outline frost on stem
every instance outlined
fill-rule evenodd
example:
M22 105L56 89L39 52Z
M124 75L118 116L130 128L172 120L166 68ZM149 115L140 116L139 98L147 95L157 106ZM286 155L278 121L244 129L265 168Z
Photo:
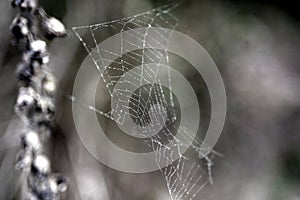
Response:
M61 175L51 174L51 169L50 162L47 157L43 154L43 146L53 131L53 120L55 111L54 98L56 91L56 83L55 79L47 65L49 61L49 56L46 42L38 38L35 31L38 29L38 22L41 21L42 26L46 38L62 37L66 35L66 31L64 25L58 20L47 15L43 8L37 6L37 0L11 0L11 6L19 8L20 12L13 21L10 27L11 35L12 33L13 44L17 45L23 49L23 60L18 64L16 72L21 87L19 90L15 106L15 112L24 122L27 127L25 133L21 135L20 141L21 151L17 154L16 169L19 171L26 172L28 195L25 199L32 200L61 200L67 188L67 179Z

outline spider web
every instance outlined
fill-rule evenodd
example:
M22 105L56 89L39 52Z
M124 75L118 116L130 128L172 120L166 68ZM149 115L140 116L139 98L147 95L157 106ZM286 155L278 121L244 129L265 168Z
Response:
M106 33L112 34L125 33L128 29L133 31L137 28L163 27L173 30L177 27L178 19L170 13L176 5L171 4L143 13L129 17L104 23L77 27L72 27L75 33L93 61L106 87L111 98L115 100L116 107L111 108L109 112L102 111L93 106L89 105L88 108L98 114L116 122L122 125L128 116L141 128L137 130L133 129L131 134L137 136L142 139L147 146L158 152L156 156L156 162L165 179L167 187L171 200L197 200L201 198L201 192L207 184L212 184L211 166L213 165L211 157L217 153L213 152L210 156L205 156L205 162L200 160L202 142L196 138L192 138L192 135L187 127L182 127L178 125L180 120L180 106L175 96L172 92L172 78L168 69L166 75L169 84L167 88L160 84L159 75L162 71L162 63L167 65L170 61L169 54L167 50L168 42L171 35L167 33L157 33L156 37L152 37L146 33L136 38L136 42L144 43L155 43L165 50L149 49L143 49L124 54L116 60L109 60L109 55L116 54L106 49L100 49L97 45L106 37ZM120 89L114 87L120 82L123 84L136 85L143 84L144 86L136 90L132 91L126 88ZM123 47L131 42L121 37L121 52L123 53ZM180 147L189 146L188 153L183 154ZM177 148L164 148L170 141L176 141L171 144ZM159 133L149 136L149 132L152 132L159 127ZM127 106L129 100L129 105L128 112L123 112L123 108ZM147 65L147 63L157 63L154 68ZM173 162L174 155L179 155L179 159ZM136 65L140 65L139 69L134 71L132 70ZM71 100L75 102L79 100L72 95ZM185 137L178 138L177 135L179 133ZM111 63L109 66L102 67L106 63ZM163 162L167 162L167 167L163 164ZM192 145L188 142L192 140Z

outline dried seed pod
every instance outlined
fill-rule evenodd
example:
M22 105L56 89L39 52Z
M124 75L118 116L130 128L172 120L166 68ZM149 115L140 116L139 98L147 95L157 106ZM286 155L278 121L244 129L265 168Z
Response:
M31 166L31 171L32 175L36 176L37 177L46 177L50 174L51 170L50 163L47 157L43 155L37 155L34 159Z
M28 20L24 17L22 17L19 13L14 19L11 25L10 24L10 29L13 39L13 43L14 45L18 45L21 39L28 38L28 37L30 33L28 22Z
M53 17L49 17L41 7L37 8L37 0L11 0L12 7L18 7L21 11L14 20L10 28L16 44L20 45L20 41L24 39L25 51L22 58L24 62L19 64L16 73L19 79L26 87L20 88L15 107L15 111L31 130L22 135L20 140L22 151L18 152L16 167L18 170L30 172L26 173L27 177L28 193L26 200L61 200L63 195L67 188L67 179L61 175L51 175L50 162L46 156L40 154L42 151L42 143L46 137L50 135L52 131L52 126L55 109L53 102L53 96L55 95L56 87L55 78L44 67L48 63L49 59L45 41L36 39L35 30L38 24L36 20L40 17L46 37L50 38L66 36L66 31L64 26L60 21Z
M15 108L16 113L22 118L23 117L28 114L27 113L27 112L34 107L35 107L37 94L32 87L21 87L19 90L19 92L16 103Z
M33 131L29 131L21 136L21 142L20 142L23 149L23 150L28 151L30 151L34 153L37 153L42 151L42 145L40 141L38 133L37 133Z
M33 159L32 153L29 151L23 151L25 150L21 151L17 154L16 160L17 160L15 167L17 171L24 171L28 172L30 171Z
M40 90L39 89L41 86L41 76L43 73L42 68L40 64L36 62L32 63L20 62L18 65L15 73L21 84L21 86L25 86L26 87L30 86L36 90Z
M54 174L50 176L49 181L52 194L53 193L58 197L61 199L64 198L66 191L68 187L69 181L66 177L60 174Z
M37 8L37 4L36 0L12 0L11 3L12 7L18 7L22 10L20 11L27 11L33 13Z
M32 41L30 44L30 50L35 52L44 53L47 51L46 46L47 48L46 42L42 40L34 40L36 41Z
M45 97L40 97L38 101L37 100L37 104L36 111L41 113L43 116L43 120L51 120L54 115L55 111L55 106L52 101L52 99Z
M21 82L23 82L27 85L31 82L33 77L35 74L34 65L33 65L29 63L21 62L23 63L19 63L17 67L16 74L18 78Z
M35 127L36 126L41 122L46 121L51 121L54 115L55 111L55 106L52 101L52 99L47 97L41 96L31 87L21 87L19 91L19 96L18 94L17 102L15 108L15 110L19 117L34 130L36 130Z
M29 109L24 114L25 121L32 130L34 130L40 134L42 130L41 124L50 124L53 119L55 111L55 106L50 98L49 98L42 96L38 96L36 99L36 103ZM44 136L41 139L43 142L45 137ZM47 134L47 135L51 136L48 134Z
M36 40L31 42L30 41L29 49L24 53L23 57L24 61L28 63L32 63L37 62L42 65L43 64L47 64L49 61L49 55L48 55L46 42L41 40Z
M44 95L46 95L50 97L53 97L55 95L56 91L56 81L53 75L49 73L48 73L43 77L42 84L42 88Z
M57 19L53 17L48 17L50 18L44 18L42 21L42 26L44 30L45 34L45 35L48 39L52 39L56 37L63 37L67 36L67 33L65 27L62 23L62 22Z
M52 134L53 130L53 126L51 122L49 121L41 121L39 122L33 127L35 131L36 130L39 134L40 138L40 140L43 142L47 141Z
M64 195L67 188L68 181L67 178L61 175L56 174L48 177L36 178L38 177L33 176L29 176L27 182L30 189L33 194L37 196L42 200L46 199L53 200L61 200Z
M57 185L58 192L63 193L65 193L68 187L69 182L68 178L60 174L56 174L52 176L54 177L52 178L56 181L55 182Z
M59 200L61 199L59 195L57 183L56 183L55 179L54 179L50 177L37 177L33 175L29 175L28 179L27 180L27 184L31 192L41 200Z

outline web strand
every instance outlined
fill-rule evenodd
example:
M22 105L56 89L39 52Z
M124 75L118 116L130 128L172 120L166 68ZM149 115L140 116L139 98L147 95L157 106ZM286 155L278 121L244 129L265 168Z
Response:
M134 31L137 28L163 27L173 30L177 27L177 19L173 16L171 12L175 5L168 5L147 12L130 17L103 23L84 26L74 27L73 30L88 53L92 60L111 97L115 96L117 108L113 108L108 112L101 111L93 106L83 104L84 106L100 115L116 122L122 125L126 117L131 117L135 123L141 127L140 131L133 130L133 135L140 136L147 146L157 151L156 162L158 166L163 166L163 160L168 162L167 167L159 167L165 179L168 191L172 200L188 200L199 199L199 192L212 181L211 167L213 163L208 156L205 157L206 165L196 156L201 156L201 150L202 142L196 138L191 145L189 142L192 138L191 133L187 127L178 127L177 119L179 119L176 104L176 99L172 91L172 78L168 68L166 76L169 85L167 90L161 83L159 75L162 71L162 65L170 62L169 56L167 48L170 35L166 33L157 32L155 37L147 31L143 34ZM108 59L109 55L114 56L119 56L114 52L109 51L106 49L102 49L97 45L102 42L99 38L100 33L108 30L113 30L121 34L121 50L122 56L115 60ZM136 46L138 42L143 47L153 44L159 45L164 51L148 48L142 48L141 50L123 54L125 51L123 46L130 45ZM126 84L135 87L139 85L146 85L136 91L132 91L126 88L115 88L117 83ZM181 147L190 147L191 152L191 158L181 152ZM157 129L154 127L160 127L159 133L150 137L147 134ZM128 30L132 30L135 34L124 37ZM79 97L71 97L69 98L74 102L79 102ZM150 67L145 63L156 63L155 68ZM132 70L136 65L140 65L139 71ZM179 154L179 158L173 163L173 157ZM162 118L166 117L165 124L161 124ZM134 39L136 43L129 42L128 38ZM166 145L172 141L171 147ZM120 112L118 111L129 110L129 112ZM105 63L111 63L108 67ZM130 100L129 107L126 105ZM181 138L177 137L180 132ZM156 150L164 149L162 152Z

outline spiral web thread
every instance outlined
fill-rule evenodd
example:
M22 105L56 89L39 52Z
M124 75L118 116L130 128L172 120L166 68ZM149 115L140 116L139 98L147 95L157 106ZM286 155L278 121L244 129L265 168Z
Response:
M136 38L137 42L145 43L148 42L153 42L160 45L164 51L153 49L145 49L124 54L116 60L105 60L106 54L115 54L105 49L101 49L97 46L103 39L103 32L108 31L115 33L122 33L128 30L145 27L161 27L173 30L176 28L178 22L171 12L176 5L171 4L144 13L129 17L104 23L77 27L73 27L74 32L91 57L111 97L117 94L117 100L116 105L119 107L125 106L124 103L130 97L129 112L118 112L121 110L113 108L108 112L102 111L93 106L88 106L89 109L122 125L126 117L131 117L135 123L142 127L139 131L134 130L132 134L141 136L146 144L154 151L161 149L172 140L176 141L172 145L176 146L176 153L173 148L166 148L162 151L157 151L156 162L165 178L168 191L172 200L185 200L200 199L201 195L200 191L206 186L212 183L211 167L212 165L211 157L217 153L213 152L211 156L205 156L204 163L198 158L201 154L200 148L202 144L197 138L193 139L187 127L181 127L177 128L176 123L178 116L171 86L172 79L169 72L166 75L169 83L168 92L159 82L158 73L161 72L161 64L169 64L169 58L167 50L168 41L171 35L161 33L157 33L157 37L153 38L146 32L143 36ZM114 87L121 80L126 84L135 84L138 82L148 85L136 91L132 91L125 89L117 89L114 92ZM151 132L152 125L164 126L158 134L147 138L147 133ZM188 155L181 153L181 147L189 145ZM138 73L130 71L139 63L141 67ZM123 46L130 41L121 39L121 52L123 52ZM100 67L100 63L105 63L107 62L112 63L104 69ZM161 124L161 116L165 114L167 118L164 125ZM148 62L157 63L155 69L148 67ZM162 158L169 164L167 167L162 167ZM172 157L179 154L179 159L172 163ZM180 132L184 137L180 139L175 136ZM78 98L72 96L71 100L76 102ZM152 84L155 78L157 84ZM192 145L187 141L193 140ZM96 48L96 53L91 52Z

